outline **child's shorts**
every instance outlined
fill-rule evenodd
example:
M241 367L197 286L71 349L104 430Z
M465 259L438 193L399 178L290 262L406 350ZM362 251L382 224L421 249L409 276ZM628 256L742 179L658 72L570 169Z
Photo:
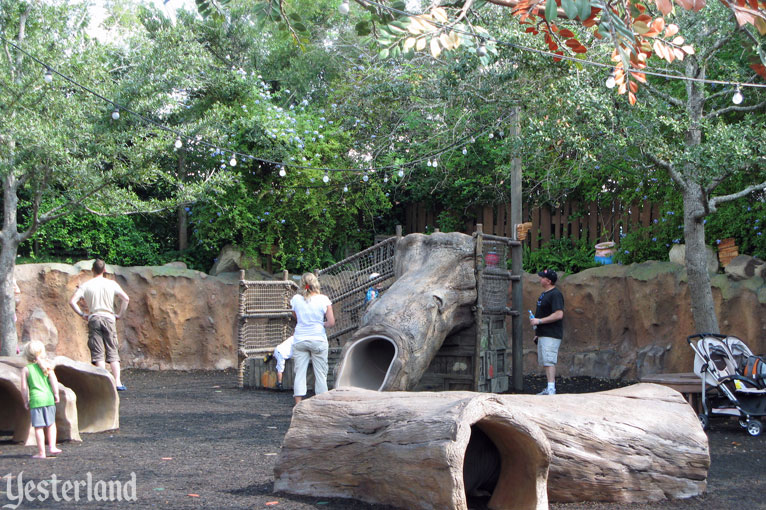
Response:
M30 409L32 426L36 428L49 427L55 423L56 407L54 404L49 406L34 408Z

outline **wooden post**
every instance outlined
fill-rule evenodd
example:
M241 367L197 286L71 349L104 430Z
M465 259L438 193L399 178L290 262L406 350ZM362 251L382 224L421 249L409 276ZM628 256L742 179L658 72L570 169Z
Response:
M476 343L474 351L474 364L473 362L474 372L473 376L474 382L474 391L479 391L479 385L481 344L483 311L482 291L483 289L483 262L482 258L483 246L483 224L479 223L476 226L475 260L477 291L477 303L475 310Z
M512 386L514 390L520 392L523 388L523 336L522 321L524 316L521 312L523 308L522 276L523 268L522 258L523 254L523 246L519 244L510 248L512 261L511 268L512 274L520 278L512 279L511 290L513 306L518 313L512 315ZM512 236L517 240L518 234L515 226L523 222L522 213L522 177L521 160L519 156L512 158L511 173L511 224L514 225ZM515 106L512 110L511 123L511 135L519 137L519 107Z
M400 239L402 236L402 225L396 225L396 229L395 231L397 239Z

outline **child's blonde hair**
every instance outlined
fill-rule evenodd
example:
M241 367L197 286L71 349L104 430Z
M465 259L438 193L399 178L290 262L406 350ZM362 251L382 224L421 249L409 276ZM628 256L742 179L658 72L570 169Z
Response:
M37 363L40 367L45 375L48 376L53 368L46 357L46 352L44 344L38 340L33 340L24 345L23 353L28 361Z
M312 273L304 273L301 278L300 283L300 287L298 292L304 297L304 299L308 300L309 295L314 294L320 293L320 283L316 275Z

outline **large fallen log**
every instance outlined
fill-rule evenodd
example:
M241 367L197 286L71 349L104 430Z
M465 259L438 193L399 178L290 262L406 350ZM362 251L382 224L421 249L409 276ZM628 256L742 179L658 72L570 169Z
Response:
M275 468L275 490L306 495L346 497L410 508L465 509L466 485L489 489L491 509L548 508L544 496L538 494L544 462L542 458L550 445L551 458L546 499L559 502L587 501L642 502L691 497L704 493L710 460L707 439L691 407L678 392L659 385L641 384L600 393L547 396L513 395L491 395L466 392L418 393L393 392L381 393L357 389L338 389L307 400L297 406ZM492 488L493 476L480 476L480 484L468 483L472 470L493 471L479 464L466 464L468 445L477 434L468 434L472 427L485 432L491 443L471 455L480 460L499 453L500 473ZM521 496L525 503L510 499Z
M491 395L476 393L383 393L357 389L352 390L335 390L304 401L295 408L291 424L275 467L275 490L305 495L351 498L409 509L444 510L468 510L466 492L487 490L492 493L491 508L512 508L518 510L547 510L546 481L551 450L544 435L529 419L519 416Z

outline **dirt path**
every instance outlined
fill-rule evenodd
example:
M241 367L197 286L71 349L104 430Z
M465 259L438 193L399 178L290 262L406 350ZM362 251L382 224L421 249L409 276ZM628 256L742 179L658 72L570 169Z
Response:
M135 472L136 502L88 502L83 482L79 500L55 501L51 493L44 499L41 492L32 492L43 501L23 501L18 509L45 508L159 508L168 510L203 508L250 510L264 508L295 510L318 509L352 510L390 510L390 507L330 498L301 497L272 493L272 471L276 455L291 418L292 398L289 392L251 391L237 389L233 372L167 372L127 371L124 379L130 390L121 394L121 429L112 433L83 434L83 443L64 443L59 458L41 461L29 458L35 448L11 444L6 439L0 444L0 506L18 503L17 478L50 488L54 474L61 488L64 481L86 482L90 473L93 488L98 480L126 483ZM766 509L766 435L754 439L734 424L717 424L710 436L712 462L707 496L689 500L641 505L619 504L551 504L551 510ZM9 492L8 474L12 478Z

